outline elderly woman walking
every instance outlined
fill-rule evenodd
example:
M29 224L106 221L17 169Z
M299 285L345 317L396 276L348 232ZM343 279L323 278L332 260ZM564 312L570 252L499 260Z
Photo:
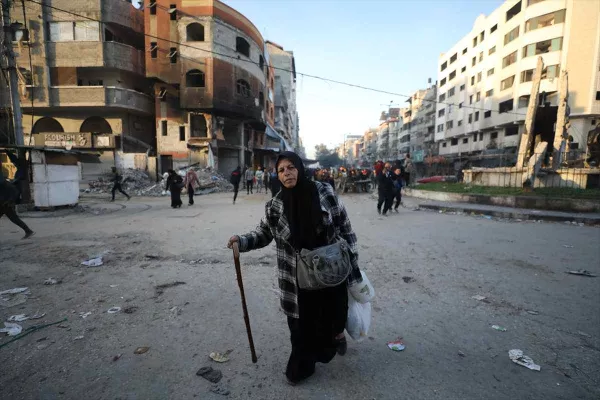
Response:
M256 230L244 235L231 237L227 246L231 248L236 241L241 251L245 252L265 247L274 239L276 244L281 307L286 315L291 335L292 350L286 369L287 382L294 385L314 374L316 362L329 363L337 353L344 356L347 346L344 332L348 309L348 286L363 281L358 263L357 240L344 207L329 184L310 181L305 174L304 166L299 156L292 152L284 152L279 157L276 164L277 176L282 185L281 191L266 204L266 214ZM350 271L348 277L336 286L310 290L300 288L297 270L302 251L317 249L338 242L346 242L348 246Z

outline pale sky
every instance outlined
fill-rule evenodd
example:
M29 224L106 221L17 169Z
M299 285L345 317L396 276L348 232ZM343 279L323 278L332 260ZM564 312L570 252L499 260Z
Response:
M300 135L304 143L308 156L313 156L315 144L324 143L330 148L342 142L345 134L363 134L368 128L377 126L380 113L392 102L394 106L404 106L407 97L383 94L321 81L313 78L303 77L301 73L313 75L410 96L414 91L426 87L428 78L435 82L438 57L470 31L475 20L482 13L488 15L502 4L500 0L225 0L225 3L242 13L256 25L266 40L271 40L294 52L297 72L297 104L300 121Z

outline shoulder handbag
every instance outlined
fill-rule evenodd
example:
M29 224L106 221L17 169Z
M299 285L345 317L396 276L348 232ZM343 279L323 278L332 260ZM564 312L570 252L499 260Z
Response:
M347 278L350 273L352 268L350 260L350 248L346 241L340 239L336 243L311 250L303 249L297 253L297 279L299 287L302 289L314 290L337 286L343 283Z

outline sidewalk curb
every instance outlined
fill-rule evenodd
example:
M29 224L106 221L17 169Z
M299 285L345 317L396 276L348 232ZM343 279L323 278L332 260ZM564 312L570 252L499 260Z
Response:
M550 215L542 213L538 213L513 211L485 210L469 207L468 205L462 206L449 206L423 203L419 205L419 209L424 209L438 211L457 211L465 213L474 213L484 215L489 215L498 218L502 218L528 220L540 220L554 222L570 222L583 223L587 225L600 225L600 218L588 217L581 215L575 216L566 216Z

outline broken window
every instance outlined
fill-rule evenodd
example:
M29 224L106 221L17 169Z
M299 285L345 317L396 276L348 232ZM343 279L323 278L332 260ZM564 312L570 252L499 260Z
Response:
M165 87L161 87L159 92L158 97L162 102L165 102L166 100L167 95L167 91Z
M523 95L518 98L518 108L527 108L529 103L530 97L530 95Z
M441 66L441 67L440 71L443 72L447 67L447 62L444 62Z
M496 31L498 26L496 23L495 25L490 28L490 34Z
M463 144L467 144L468 142L468 138L463 138L462 142Z
M505 129L505 137L511 136L518 135L518 126L510 126Z
M453 121L447 121L446 124L446 129L448 130L453 128Z
M162 120L161 123L161 132L162 136L167 136L168 132L167 120Z
M204 72L197 69L193 69L195 70L191 70L186 73L186 86L189 87L196 87L201 88L205 87L205 74Z
M527 20L525 24L525 32L542 28L550 26L561 23L565 22L565 9L558 11L540 16Z
M158 50L157 42L151 42L150 45L150 49L149 49L151 56L152 59L156 59L157 58Z
M179 129L179 140L181 141L185 141L186 139L186 131L185 126L180 126Z
M490 48L488 54L491 55L495 53L496 51L496 46L492 46L494 47Z
M473 137L473 142L477 142L478 138L478 134L476 132Z
M171 46L168 57L170 59L170 63L173 64L177 63L177 52L178 54L177 48Z
M450 64L454 63L457 59L457 53L455 53L450 59Z
M504 40L504 45L505 45L511 42L517 38L519 37L519 26L516 27L505 35Z
M454 72L451 72L448 79L451 80L455 78L456 76L456 71L452 71Z
M500 87L501 91L512 87L514 83L515 77L514 75L505 79L500 82Z
M520 13L521 9L521 1L519 1L519 2L506 12L506 20L507 22Z
M443 102L446 98L446 94L441 94L439 97L439 102Z
M517 51L514 52L503 58L502 63L503 68L505 68L513 64L517 61Z
M491 116L491 111L487 110L489 111L485 111L484 114L484 118L490 118Z
M447 143L445 142L443 142L442 145L442 147L445 147L443 148L447 147Z
M457 138L453 138L452 140L451 138L451 146L455 146L458 145L458 140Z
M251 95L251 90L250 86L248 82L241 79L237 81L236 88L236 93L244 97L250 97Z
M479 111L478 111L474 113L474 120L475 122L479 121Z
M439 124L437 127L437 132L443 132L444 128L444 124Z
M150 10L150 14L152 15L156 15L156 1L150 1L148 5L148 9Z
M460 126L458 127L462 126L463 122L462 120L458 120L457 126Z
M491 132L490 135L490 139L497 139L498 137L498 132Z
M503 102L499 103L499 113L504 113L513 110L513 103L514 103L513 99L510 99Z
M443 78L440 82L440 87L444 86L446 82L446 78Z
M186 26L186 41L190 42L191 41L204 41L205 39L205 33L204 26L198 23L192 23Z
M562 46L563 38L561 37L547 40L528 45L523 48L523 57L527 57L562 50Z
M445 109L443 108L439 110L438 113L438 117L441 117L445 115Z
M171 21L176 21L177 19L177 6L174 4L170 4L169 12Z
M236 51L246 56L246 57L250 57L250 44L244 38L240 37L236 37Z

